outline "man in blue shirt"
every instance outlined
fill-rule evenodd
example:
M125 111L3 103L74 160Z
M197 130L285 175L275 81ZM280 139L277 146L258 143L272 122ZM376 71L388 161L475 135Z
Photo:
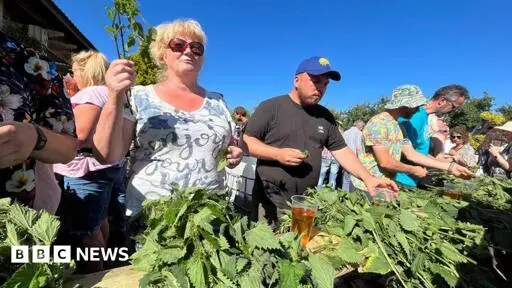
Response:
M438 118L459 108L469 96L468 90L464 87L459 85L448 85L437 90L429 103L419 108L419 109L410 119L400 118L398 120L401 125L404 129L407 137L412 143L415 150L420 153L425 155L429 154L431 139L429 132L429 126L428 119L430 114L435 114ZM418 185L419 179L409 174L400 172L395 175L395 180L401 184L408 186L415 187Z

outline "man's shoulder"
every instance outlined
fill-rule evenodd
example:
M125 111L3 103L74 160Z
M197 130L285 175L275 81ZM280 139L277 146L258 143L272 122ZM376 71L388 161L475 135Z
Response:
M267 109L271 107L280 106L286 104L287 102L288 95L278 95L280 96L275 96L267 99L261 102L258 106L259 109L263 109L261 108Z
M287 95L279 95L267 99L260 103L263 104L271 104L286 103L288 100L289 96Z

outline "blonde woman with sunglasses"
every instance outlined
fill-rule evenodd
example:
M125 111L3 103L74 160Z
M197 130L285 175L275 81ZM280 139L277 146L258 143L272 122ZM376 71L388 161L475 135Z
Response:
M134 119L123 121L121 117L126 98L125 93L133 86L135 79L133 62L126 60L114 60L106 75L106 81L109 88L109 101L101 115L94 140L97 158L104 163L110 163L118 160L126 154L133 139L137 147L133 154L133 174L127 186L127 216L140 212L142 202L146 199L154 199L170 194L173 183L177 183L181 188L198 187L216 190L225 188L225 171L217 171L216 155L227 149L228 167L234 167L240 163L242 156L242 149L231 144L234 124L222 94L210 91L199 85L198 79L204 60L206 36L200 24L193 20L177 20L156 26L156 36L150 46L151 57L161 70L161 78L157 84L146 86L136 86L131 88L129 100Z

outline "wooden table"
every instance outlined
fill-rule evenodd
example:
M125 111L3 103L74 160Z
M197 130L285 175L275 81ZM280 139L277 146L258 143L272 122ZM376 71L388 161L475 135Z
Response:
M74 275L64 284L64 288L71 288L75 287L86 288L92 287L97 288L139 288L139 280L144 276L145 272L136 271L132 270L132 266L125 266L122 267L84 275Z

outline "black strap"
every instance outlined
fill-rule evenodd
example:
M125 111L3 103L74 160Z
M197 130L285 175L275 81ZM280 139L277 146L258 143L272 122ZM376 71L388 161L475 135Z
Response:
M93 154L93 149L91 148L82 148L78 150L77 154L81 156L91 157L95 156Z

